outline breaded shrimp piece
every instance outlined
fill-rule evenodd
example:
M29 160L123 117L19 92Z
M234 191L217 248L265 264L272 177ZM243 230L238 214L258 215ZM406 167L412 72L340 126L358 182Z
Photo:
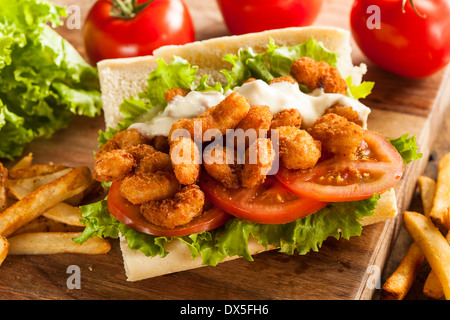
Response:
M140 162L143 158L158 151L156 150L151 146L147 144L137 144L139 145L134 145L123 148L123 150L132 155L136 162Z
M273 115L269 107L265 105L260 105L258 106L252 106L249 110L245 117L239 122L235 129L241 129L245 131L251 129L255 130L258 138L260 134L260 130L266 131L270 129L272 119Z
M305 85L312 90L319 88L323 88L325 93L335 93L346 94L347 86L346 82L341 76L337 68L332 67L323 61L318 62L308 57L301 57L303 58L296 59L292 65L290 71L292 75L296 80L298 82Z
M325 114L332 113L334 113L345 118L349 121L353 122L362 127L363 126L363 122L360 118L358 114L352 107L338 104L332 106L326 110Z
M274 78L269 82L269 85L274 83L285 82L289 82L293 84L295 84L297 83L295 79L292 77L288 75L284 75L286 76L282 76Z
M172 229L178 226L186 224L196 217L202 214L205 201L205 197L204 194L196 184L183 187L178 193L176 193L172 199L167 199L160 201L152 201L144 203L140 207L140 211L143 215L150 223Z
M153 173L159 171L172 171L172 166L169 154L157 151L144 157L138 164L135 169L135 174L140 174Z
M172 142L170 146L170 158L176 177L181 184L186 185L193 184L197 179L199 175L201 167L201 155L199 150L196 144L192 139L184 137L180 137L179 140Z
M169 171L158 171L154 173L137 174L127 177L121 182L120 191L122 195L129 201L134 204L141 204L150 201L167 199L173 197L180 189L180 185L174 173Z
M297 109L285 109L275 114L272 121L271 122L271 129L275 129L282 126L288 126L300 128L302 123L302 117L300 113Z
M277 128L279 135L279 156L284 166L288 169L301 170L310 168L315 166L321 156L321 145L319 141L314 140L312 136L306 131L296 127L286 126Z
M104 182L119 181L123 179L133 170L136 165L136 161L132 155L126 151L122 149L116 149L103 154L95 163L94 167L93 176L95 180Z
M237 92L234 92L230 94L218 104L210 108L196 118L188 120L189 119L182 119L176 122L172 127L169 133L169 141L171 142L177 138L173 136L174 131L178 129L184 129L192 139L196 139L194 128L196 128L202 142L209 141L213 138L211 137L205 137L204 132L211 129L216 129L223 135L225 134L227 129L234 129L247 114L250 108L248 100Z
M126 147L135 145L144 144L149 142L147 138L136 129L128 129L121 131L117 132L111 139L107 141L95 155L96 159L100 157L105 153L117 149L122 149Z
M358 149L362 142L364 130L359 126L343 117L330 112L318 119L308 131L314 139L321 141L322 145L322 151L330 153L350 159L354 159Z
M164 152L165 153L169 153L170 147L169 140L168 142L168 137L160 135L156 136L155 136L151 142L152 147L158 151Z
M266 138L259 138L253 142L246 151L246 163L243 165L241 181L243 187L251 188L256 186L264 182L267 174L270 170L275 157L275 153L272 146L271 140Z
M176 96L181 96L183 97L187 95L190 91L190 89L184 88L173 88L169 90L164 91L166 103L170 103Z
M211 177L220 182L227 188L238 188L240 184L239 174L236 168L234 156L234 151L224 147L222 148L216 148L212 149L210 153L206 153L204 156L203 163L204 168Z

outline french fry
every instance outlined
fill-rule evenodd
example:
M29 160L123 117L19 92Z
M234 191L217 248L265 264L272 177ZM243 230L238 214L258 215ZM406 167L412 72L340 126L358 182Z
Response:
M46 212L42 215L45 217L52 220L73 226L85 226L79 221L82 217L82 215L78 208L62 202L51 208Z
M0 162L0 212L1 212L7 208L8 204L8 171Z
M381 292L380 299L385 300L403 300L406 295L409 291L417 275L425 260L425 257L420 248L414 241L410 246L407 252L403 258L400 264L391 276L387 279L382 288Z
M29 154L25 156L14 165L11 169L12 170L17 170L26 168L31 166L33 159L33 155L34 154L30 153Z
M13 170L9 170L9 179L22 179L35 177L49 174L60 171L68 167L63 165L49 164L36 164L31 166L20 169Z
M437 276L436 277L436 273L431 270L425 282L423 289L424 294L431 298L437 299L441 298L444 294L442 286ZM448 232L446 236L446 240L450 245L450 232Z
M5 259L8 253L9 249L9 245L8 241L4 237L0 236L0 267L1 265Z
M28 178L16 179L10 179L8 184L9 193L19 200L22 199L30 193L42 186L47 184L51 182L73 170L73 168L65 168L65 169L51 173Z
M430 217L433 223L440 228L450 229L450 220L449 216L450 204L450 152L439 160L438 169L438 176L436 186L436 191L432 209L430 213Z
M418 180L418 183L420 191L425 216L429 217L432 208L436 190L436 184L435 180L426 176L420 176Z
M84 191L92 183L92 177L89 168L85 167L77 167L66 174L48 184L40 187L8 208L0 214L0 235L8 237L18 229L49 210L51 208L76 194Z
M104 254L110 251L111 247L107 240L97 237L90 238L90 239L81 245L78 244L72 241L72 239L81 235L81 232L39 232L35 233L25 233L12 237L8 239L9 245L9 255L41 255L67 253L92 254Z
M52 220L47 218L43 216L40 216L24 226L14 232L11 237L24 233L47 232L78 232L83 231L84 227L74 226Z
M443 288L443 291L446 299L450 299L450 245L436 226L432 223L430 219L423 215L415 212L405 211L403 215L405 227L411 236L422 250L423 254L438 278Z

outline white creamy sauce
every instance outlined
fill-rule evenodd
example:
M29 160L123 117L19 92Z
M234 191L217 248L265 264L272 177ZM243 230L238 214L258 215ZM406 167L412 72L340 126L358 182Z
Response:
M324 93L322 89L317 89L310 93L306 94L300 91L298 85L287 82L282 82L274 83L270 85L261 80L256 80L235 88L233 91L237 92L247 98L251 106L258 105L268 105L274 115L275 114L285 109L295 108L299 111L302 117L302 127L308 128L319 118L323 115L328 108L336 104L339 104L352 107L359 115L359 119L363 121L365 129L367 125L367 118L370 112L370 109L358 101L342 94L328 93ZM169 103L165 109L155 116L155 111L152 111L142 117L129 128L136 128L149 138L159 135L168 136L171 126L180 119L191 119L198 116L209 108L216 105L226 97L232 91L230 90L224 94L216 91L208 91L204 92L192 91L188 93L185 97L177 96Z

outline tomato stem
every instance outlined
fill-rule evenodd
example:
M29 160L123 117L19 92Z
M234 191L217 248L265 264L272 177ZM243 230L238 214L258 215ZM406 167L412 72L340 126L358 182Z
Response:
M415 13L421 18L426 18L426 15L423 15L419 13L417 9L416 9L414 4L413 1L414 0L409 0L409 1ZM402 13L405 13L405 7L406 3L408 0L402 0Z
M110 13L114 17L122 19L131 19L135 17L138 13L144 9L149 5L156 0L150 0L146 2L139 4L138 5L137 0L111 0L113 6L112 7Z

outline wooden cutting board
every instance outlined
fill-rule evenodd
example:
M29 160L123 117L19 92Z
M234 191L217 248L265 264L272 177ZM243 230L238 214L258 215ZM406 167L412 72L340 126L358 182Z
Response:
M401 222L400 214L397 218L366 227L361 236L348 240L327 239L319 253L313 252L303 256L289 256L272 251L256 255L254 263L240 259L220 264L216 267L205 267L137 282L126 282L118 241L111 240L112 250L106 255L93 256L69 254L42 256L8 256L0 268L0 299L256 299L371 299L374 290L380 287L379 278ZM408 165L403 179L396 189L400 212L408 206L418 177L427 163L431 143L436 135L445 111L450 101L450 68L428 78L420 80L405 79L383 71L368 61L354 45L353 57L355 64L367 63L369 71L364 79L376 82L373 94L363 102L373 109L369 122L369 128L381 132L391 139L405 133L416 134L423 156L421 160ZM39 139L26 148L25 153L33 152L36 163L54 162L69 165L87 165L93 167L92 153L97 147L98 130L105 128L102 117L91 119L75 117L68 128L57 133L49 140ZM217 7L215 1L186 0L195 23L198 40L228 34ZM339 26L348 29L348 17L352 1L329 0L324 2L324 8L315 24ZM84 55L81 30L62 27L57 30ZM81 289L69 289L66 282L71 274L66 272L71 265L79 266L81 274ZM82 22L94 0L53 0L59 4L76 4L80 9Z

